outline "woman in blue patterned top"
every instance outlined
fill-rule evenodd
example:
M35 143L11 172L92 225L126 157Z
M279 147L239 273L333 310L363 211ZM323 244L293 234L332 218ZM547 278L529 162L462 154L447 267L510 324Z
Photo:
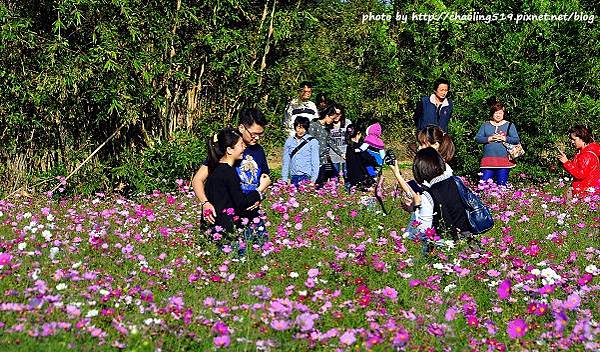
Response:
M516 166L514 162L509 159L507 150L503 143L516 144L521 143L515 125L504 119L506 111L504 105L500 102L494 102L490 106L491 119L482 124L475 138L476 143L484 144L483 155L480 163L480 167L482 172L482 181L493 179L496 184L504 186L507 182L510 169Z

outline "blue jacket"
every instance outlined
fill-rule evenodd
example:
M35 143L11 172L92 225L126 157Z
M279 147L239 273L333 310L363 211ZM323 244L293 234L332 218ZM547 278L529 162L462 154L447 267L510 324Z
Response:
M433 95L431 96L425 96L421 98L416 108L414 117L417 130L421 130L425 128L429 125L435 125L440 127L444 132L448 132L448 126L451 116L453 108L453 104L452 101L446 98L441 105L439 109L437 109L435 104L431 102Z
M308 175L311 179L311 181L315 182L318 176L320 163L319 160L319 143L316 138L313 138L300 149L292 158L290 157L292 152L302 141L307 140L311 137L309 134L305 134L300 140L295 137L288 137L284 146L283 154L282 173L282 180L288 180L292 176Z

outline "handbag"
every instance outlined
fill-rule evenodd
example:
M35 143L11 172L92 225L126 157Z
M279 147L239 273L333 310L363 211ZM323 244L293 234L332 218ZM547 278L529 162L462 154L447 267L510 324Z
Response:
M457 188L458 193L465 208L467 219L472 228L474 233L479 234L489 231L494 225L493 217L489 208L482 202L480 198L465 185L459 177L452 176Z
M526 153L525 152L521 144L521 143L516 144L512 144L505 142L503 142L504 147L507 149L508 157L509 159L513 161L522 156ZM509 135L510 127L511 129L512 122L510 122L507 131L507 136Z

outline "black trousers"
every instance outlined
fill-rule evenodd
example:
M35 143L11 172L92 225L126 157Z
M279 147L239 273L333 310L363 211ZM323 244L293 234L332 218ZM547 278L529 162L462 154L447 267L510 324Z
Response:
M333 178L338 177L338 174L334 166L331 162L328 163L320 166L319 171L319 173L316 181L315 182L317 188L322 187L322 185L326 183L329 179Z

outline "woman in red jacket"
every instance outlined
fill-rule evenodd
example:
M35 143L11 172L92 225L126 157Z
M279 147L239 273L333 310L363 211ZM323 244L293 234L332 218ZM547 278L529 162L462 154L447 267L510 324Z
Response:
M573 193L577 194L585 192L600 193L600 145L593 142L592 134L589 129L581 125L577 125L569 130L569 137L571 141L578 150L573 160L569 161L562 150L560 150L559 160L562 162L563 166L574 178L573 187Z

